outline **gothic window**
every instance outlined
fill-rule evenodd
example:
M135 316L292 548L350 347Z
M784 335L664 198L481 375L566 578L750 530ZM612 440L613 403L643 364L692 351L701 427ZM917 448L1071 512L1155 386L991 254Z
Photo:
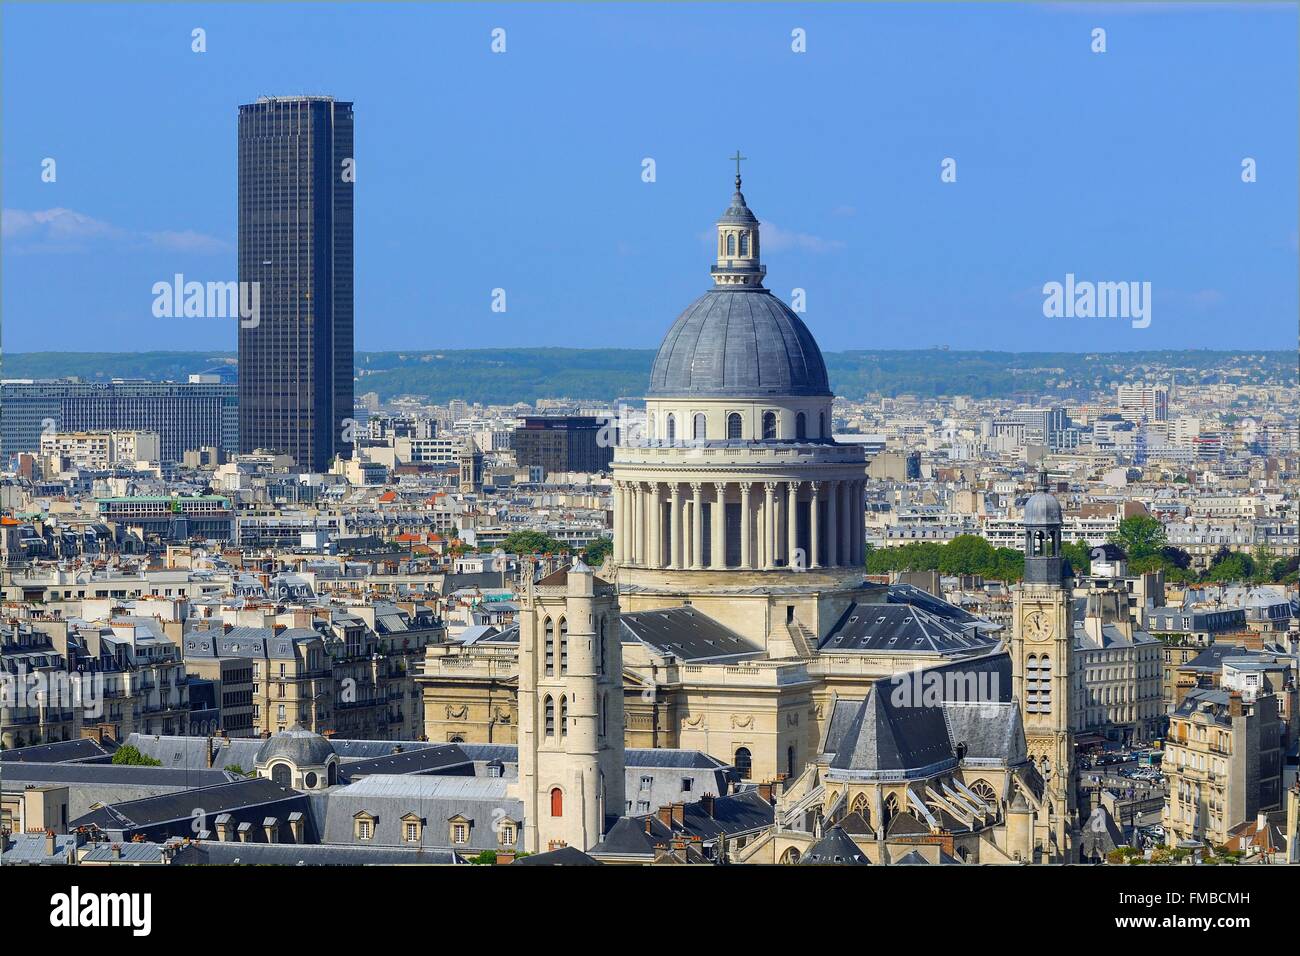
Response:
M567 619L562 618L560 621L560 673L563 674L567 673L568 657L568 628Z
M702 440L706 438L706 416L702 413L696 413L693 418L693 439Z
M727 439L740 439L742 436L742 418L740 414L733 412L728 415L727 420Z
M544 707L545 723L545 737L554 737L555 727L554 701L549 695L545 697Z
M804 412L799 412L796 418L796 437L801 440L807 438L806 429L806 417Z
M566 696L561 696L560 701L560 733L561 737L567 736L568 709Z
M868 819L869 809L869 803L866 793L859 793L854 799L851 806L851 813L856 813L862 817L864 821Z
M734 256L736 251L735 236L734 234L728 234L727 239L727 256Z
M763 414L762 423L762 438L765 440L774 440L777 436L776 413L769 411Z
M749 233L742 233L740 237L740 255L744 257L749 255Z
M551 619L547 618L544 624L544 642L545 664L545 673L548 677L554 675L554 658L555 654L554 641L554 625Z
M993 788L987 781L981 779L974 782L970 788L972 792L991 808L996 808L997 804L996 794Z
M742 747L735 750L734 761L734 765L742 779L749 779L752 771L752 757L751 752L746 748Z
M669 442L675 441L676 436L675 417L671 412L667 417L666 422L666 437Z
M550 790L550 805L552 817L563 817L563 797L561 789L557 787Z
M1039 704L1041 713L1051 713L1052 709L1051 705L1052 667L1049 655L1043 655L1039 661Z
M883 815L882 826L888 828L890 822L899 814L899 809L898 800L896 794L890 793L885 799L883 806Z

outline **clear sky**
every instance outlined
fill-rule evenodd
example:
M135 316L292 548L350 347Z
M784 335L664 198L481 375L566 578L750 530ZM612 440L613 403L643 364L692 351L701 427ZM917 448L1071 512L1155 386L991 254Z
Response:
M1298 25L1296 4L1017 5L999 4L461 6L453 4L5 4L3 8L3 326L5 351L235 349L233 321L153 318L151 286L172 277L226 281L235 277L237 106L262 94L323 93L356 103L356 348L366 350L548 345L654 347L679 312L709 285L712 224L730 199L733 151L743 150L746 197L763 224L768 286L784 299L805 288L808 323L825 349L929 347L1019 349L1292 348L1297 340ZM1151 320L1044 318L1042 285L1070 274L1082 280L1151 282ZM956 159L957 182L940 182L940 162ZM506 54L490 52L494 27L506 29ZM507 313L490 311L493 288L506 289ZM193 28L206 29L207 53L191 52ZM57 160L57 181L41 182L43 158ZM1106 29L1106 53L1091 52L1093 28ZM807 53L791 51L793 29L805 29ZM642 182L643 158L656 160L657 182ZM1242 183L1244 158L1256 160L1258 181Z

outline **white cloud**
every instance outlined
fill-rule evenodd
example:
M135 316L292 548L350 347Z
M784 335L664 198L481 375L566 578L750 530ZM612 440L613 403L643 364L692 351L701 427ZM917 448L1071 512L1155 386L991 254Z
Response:
M16 242L18 250L51 252L80 250L90 241L104 241L139 247L144 246L176 252L199 253L223 252L230 248L230 242L191 230L134 232L70 209L57 207L44 210L25 210L6 208L0 218L0 232L5 240Z
M843 241L828 239L810 234L786 230L769 221L765 221L760 227L762 248L774 251L795 249L817 253L839 250L845 247Z

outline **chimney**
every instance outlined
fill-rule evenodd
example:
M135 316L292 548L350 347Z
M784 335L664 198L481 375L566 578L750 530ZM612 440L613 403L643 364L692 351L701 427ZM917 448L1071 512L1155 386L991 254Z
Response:
M657 812L659 820L666 826L671 828L673 821L673 808L669 805L659 807Z
M699 802L703 810L709 817L713 817L715 805L715 795L709 794L701 797Z
M1230 693L1229 700L1229 714L1230 718L1239 718L1243 716L1243 708L1241 695L1235 691Z
M771 803L772 801L773 788L771 782L763 782L758 785L757 790L760 797L766 802Z
M122 857L122 848L120 844L113 844L111 847L110 854L112 859L120 861Z
M53 829L46 829L44 836L45 856L50 857L54 855L56 851L56 837ZM1264 815L1261 812L1261 817Z
M207 765L210 770L213 767L215 754L214 749L214 743L213 739L210 735L207 739Z
M516 853L512 850L500 850L496 852L495 863L498 865L507 865L511 864L515 861Z
M645 831L647 835L651 834L654 816L645 816L644 823Z
M671 805L671 817L674 824L678 826L684 826L684 814L685 804L678 802Z

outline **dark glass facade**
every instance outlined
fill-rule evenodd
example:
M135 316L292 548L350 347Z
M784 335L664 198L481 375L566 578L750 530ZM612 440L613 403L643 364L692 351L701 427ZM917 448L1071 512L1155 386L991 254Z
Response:
M324 471L335 454L346 454L351 446L343 440L344 420L353 414L353 185L350 169L353 156L353 105L324 97L269 97L240 107L238 137L239 280L259 284L260 310L256 323L239 322L239 445L242 452L264 449L291 455L304 470Z

